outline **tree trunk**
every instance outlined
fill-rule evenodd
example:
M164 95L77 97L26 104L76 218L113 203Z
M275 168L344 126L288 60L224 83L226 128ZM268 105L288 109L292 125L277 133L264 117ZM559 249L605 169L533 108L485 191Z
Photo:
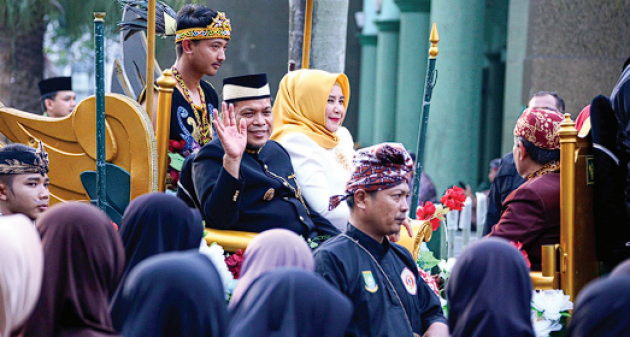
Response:
M11 84L11 69L12 55L11 40L12 34L4 25L0 25L0 103L8 106L10 105L11 91L10 92Z
M36 24L30 26L28 31L0 25L0 100L4 105L28 112L41 113L40 96L37 84L42 78L44 67L43 40L46 27L41 16L40 20L35 20Z
M295 61L295 69L300 69L302 65L303 38L304 30L306 0L289 0L290 11L289 26L289 61Z
M345 64L347 39L347 27L349 0L314 0L312 37L310 61L311 68L325 70L331 72L344 72L345 68Z
M324 70L332 72L343 72L345 68L347 27L349 0L314 0L313 9L310 63L310 68ZM290 9L289 32L289 60L296 61L296 70L301 67L306 0L289 0Z

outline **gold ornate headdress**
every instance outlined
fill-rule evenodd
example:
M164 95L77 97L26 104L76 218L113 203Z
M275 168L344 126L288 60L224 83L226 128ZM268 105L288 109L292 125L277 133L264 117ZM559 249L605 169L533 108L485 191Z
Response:
M179 30L176 31L176 43L183 41L184 39L195 40L221 38L229 40L231 35L231 29L230 20L226 17L224 12L218 12L217 16L213 18L211 24L204 28L191 28Z

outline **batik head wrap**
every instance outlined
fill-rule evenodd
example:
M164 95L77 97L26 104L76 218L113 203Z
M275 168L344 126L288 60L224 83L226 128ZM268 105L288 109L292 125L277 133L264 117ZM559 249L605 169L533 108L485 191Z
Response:
M333 210L344 200L353 195L357 190L362 189L366 191L375 191L388 189L396 186L409 179L408 175L413 169L413 161L403 145L399 143L383 143L359 150L355 155L353 161L354 171L346 187L346 194L333 196L330 199L329 206L329 210Z
M530 142L539 148L549 150L556 150L560 148L560 145L558 132L560 124L564 117L559 113L549 110L527 108L523 113L517 122L514 131L514 136L521 137Z
M40 140L38 149L36 149L25 146L20 146L27 149L23 150L18 148L5 149L0 152L0 174L13 174L36 173L45 174L49 171L48 166L49 165L48 156Z

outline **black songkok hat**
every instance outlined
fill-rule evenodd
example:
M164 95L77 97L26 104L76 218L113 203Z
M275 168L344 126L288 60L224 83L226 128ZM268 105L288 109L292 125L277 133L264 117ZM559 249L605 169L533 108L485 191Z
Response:
M271 97L266 73L260 73L262 74L257 74L233 77L225 78L223 81L223 97L224 101L229 101L234 102L238 101L259 99Z
M4 175L11 174L36 173L41 173L42 175L49 172L48 163L49 165L48 156L40 140L38 149L36 149L25 146L21 148L10 149L6 151L0 151L0 174Z
M72 91L72 82L71 77L53 77L40 81L38 84L41 96L51 93L67 90L68 91Z

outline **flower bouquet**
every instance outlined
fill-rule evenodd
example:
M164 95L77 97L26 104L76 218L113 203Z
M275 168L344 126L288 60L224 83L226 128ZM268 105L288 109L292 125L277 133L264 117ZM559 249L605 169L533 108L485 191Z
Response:
M447 260L439 260L435 258L432 252L427 249L418 251L420 243L416 241L414 244L414 256L417 256L417 262L420 274L428 285L436 294L440 299L445 315L448 314L446 299L442 295L446 282L456 262L456 258L450 258ZM436 231L440 227L441 221L445 220L446 215L450 210L462 211L466 198L463 189L453 185L440 199L441 205L436 205L429 201L425 202L416 209L416 219L424 222L430 224L432 231ZM438 270L436 274L430 274L431 270L435 269L435 266ZM420 227L419 232L425 228ZM416 235L416 240L421 236Z
M452 210L459 211L463 209L466 198L463 192L463 189L456 186L451 187L453 188L448 189L444 195L440 199L441 205L435 205L429 201L425 202L416 209L416 218L419 220L424 220L430 222L433 231L437 230L448 212Z
M573 309L573 304L570 300L570 296L564 294L562 290L541 290L533 292L531 304L531 312L532 326L537 337L556 336L563 336L567 317L571 317L568 311Z
M444 315L447 316L448 312L447 301L444 297L444 291L447 281L456 262L456 258L449 258L448 261L435 259L429 250L431 261L429 265L425 260L424 262L418 259L419 273L425 282L433 292L437 295L440 300ZM432 274L428 271L425 270L420 267L421 263L425 266L433 265L432 267L436 267L440 270L436 274ZM433 264L434 260L438 263Z

